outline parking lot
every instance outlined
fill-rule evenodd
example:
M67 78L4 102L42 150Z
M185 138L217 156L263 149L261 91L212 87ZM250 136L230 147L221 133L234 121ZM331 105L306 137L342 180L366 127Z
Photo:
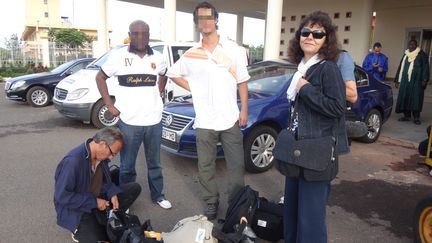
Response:
M417 155L416 142L426 138L426 123L432 121L432 94L430 85L422 115L424 123L419 127L411 123L401 123L396 121L399 116L392 113L390 121L383 126L383 132L379 140L373 144L352 143L350 154L341 157L340 172L333 185L328 208L328 220L329 242L412 242L413 208L419 199L432 192L432 181L425 167L420 163L425 160ZM62 117L53 106L35 109L23 103L8 101L2 96L0 100L0 177L1 189L0 202L2 206L0 230L1 242L71 242L70 233L56 225L54 208L52 204L54 173L57 164L64 154L96 132L95 127ZM200 199L196 179L196 160L177 157L163 152L161 156L164 170L166 196L173 204L173 209L166 211L150 202L148 187L142 149L139 154L138 169L138 181L143 187L143 191L131 211L139 216L141 220L150 219L156 231L170 231L178 220L201 213L203 205ZM277 201L283 192L284 179L274 168L264 173L246 175L246 182L268 199ZM221 178L220 189L224 191L226 173L224 160L218 160L218 174ZM226 195L223 194L218 217L223 217L226 209ZM116 157L113 163L119 163Z

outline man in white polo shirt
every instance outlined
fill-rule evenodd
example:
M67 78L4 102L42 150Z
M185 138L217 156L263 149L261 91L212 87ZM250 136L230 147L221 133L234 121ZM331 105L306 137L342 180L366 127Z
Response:
M131 23L129 27L130 45L116 50L102 66L96 78L97 84L102 97L111 114L120 117L119 127L124 137L124 145L120 153L120 184L135 182L136 178L135 166L138 150L143 142L148 172L148 182L152 201L165 209L171 208L171 204L165 197L163 193L163 178L160 157L160 150L162 130L161 122L163 106L160 94L165 85L157 85L157 78L159 74L159 82L165 84L166 80L165 75L167 68L160 53L154 52L149 46L149 27L144 21L138 20ZM114 77L118 84L115 90L115 105L113 102L108 91L106 81L108 77Z
M218 13L214 7L207 2L201 2L195 9L193 14L195 23L198 27L203 38L200 44L188 50L169 70L167 74L175 82L182 87L191 91L196 116L194 125L197 133L197 145L199 181L203 198L207 205L204 214L211 220L217 217L219 197L215 175L215 164L217 144L221 140L228 169L228 199L230 200L233 195L244 186L244 164L243 137L240 127L247 124L248 111L247 102L248 94L247 81L250 77L248 73L245 52L235 42L219 36L217 32ZM242 106L240 112L237 102L237 88L239 91Z

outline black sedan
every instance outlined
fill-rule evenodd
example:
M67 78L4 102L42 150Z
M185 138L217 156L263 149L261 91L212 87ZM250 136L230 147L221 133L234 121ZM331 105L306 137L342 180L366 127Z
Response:
M21 101L27 101L32 107L41 107L46 106L51 103L55 87L62 79L86 67L95 58L82 58L80 59L76 59L65 63L48 72L38 73L25 75L13 78L6 81L5 88L6 98L10 100Z

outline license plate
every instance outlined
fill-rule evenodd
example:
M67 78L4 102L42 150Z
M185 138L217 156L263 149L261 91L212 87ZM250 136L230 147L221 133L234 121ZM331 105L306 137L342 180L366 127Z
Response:
M177 133L173 132L163 129L162 132L162 138L172 141L174 141L175 143L176 139L176 134Z

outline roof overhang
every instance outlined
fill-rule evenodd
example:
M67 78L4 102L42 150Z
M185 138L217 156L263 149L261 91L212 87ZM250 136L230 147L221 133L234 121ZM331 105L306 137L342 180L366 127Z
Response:
M208 2L214 5L218 12L228 13L233 14L240 15L253 18L265 19L266 15L267 5L267 1L261 0L216 0L208 0ZM202 2L202 0L176 0L176 7L177 11L191 13L199 2ZM164 8L164 0L119 0L119 1L161 8Z

